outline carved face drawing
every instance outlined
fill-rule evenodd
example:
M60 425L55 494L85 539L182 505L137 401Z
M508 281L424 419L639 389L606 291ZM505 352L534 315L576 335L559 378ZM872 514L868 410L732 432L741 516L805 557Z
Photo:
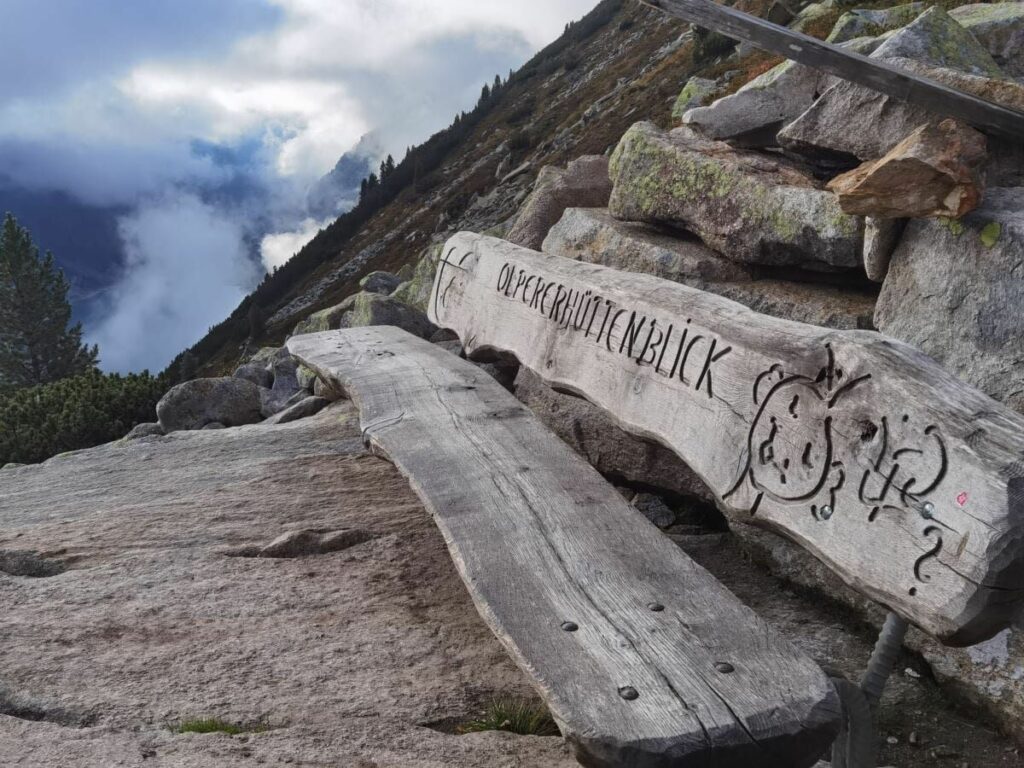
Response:
M826 482L832 463L832 442L827 402L816 383L804 377L792 377L777 382L769 391L749 435L751 481L758 490L762 490L781 500L809 499L819 491Z
M726 499L747 482L758 492L751 509L753 513L765 495L783 503L806 502L811 512L817 517L821 508L828 505L831 511L835 509L836 492L843 487L846 477L842 461L837 461L832 431L832 410L841 405L846 394L871 376L849 379L836 364L830 345L826 345L828 361L815 377L800 375L787 375L781 365L773 366L758 376L753 385L753 399L758 408L750 428L746 448L746 464L734 487L726 494Z

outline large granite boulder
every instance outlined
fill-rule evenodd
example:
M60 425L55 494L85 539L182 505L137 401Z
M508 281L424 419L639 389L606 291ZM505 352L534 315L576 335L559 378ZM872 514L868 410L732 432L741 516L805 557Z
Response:
M427 248L420 259L412 270L412 275L391 294L393 298L422 311L426 311L442 249L444 244L435 244Z
M827 284L807 283L778 279L759 279L745 281L708 283L703 288L742 304L755 311L771 316L819 326L846 330L872 329L875 298L871 291L856 287L846 289Z
M345 318L345 327L357 327L383 325L390 325L398 327L424 339L429 339L438 328L427 318L425 313L414 307L408 305L394 297L367 292L362 292L355 295L351 311Z
M743 266L720 256L693 236L671 236L649 225L619 221L610 216L606 209L590 208L569 208L550 231L542 246L543 252L556 256L599 264L621 270L640 272L679 282L695 283L714 280L736 280L749 278L751 272Z
M838 197L841 208L845 213L880 218L915 218L933 216L960 217L977 207L982 195L983 184L980 174L986 155L986 142L983 134L955 120L949 119L936 123L928 123L920 127L881 158L867 163L832 180L828 186Z
M983 3L961 6L950 11L950 16L970 32L988 51L1007 74L1016 77L1024 76L1024 2L998 2L996 3Z
M302 398L297 402L273 415L266 420L266 424L284 424L314 415L331 403L331 399L311 395Z
M859 265L863 238L863 220L843 213L835 198L798 165L787 160L734 149L721 142L711 141L685 127L666 132L645 121L630 128L615 150L610 166L614 187L608 209L616 218L685 228L698 234L707 245L734 261L772 265L797 265L820 269L852 267Z
M646 273L722 295L764 314L822 326L847 329L871 328L874 302L871 292L854 288L845 290L832 285L791 281L756 274L757 270L724 259L691 236L677 234L672 236L649 225L618 221L601 209L568 209L546 238L543 248L545 253L622 270Z
M674 102L672 110L672 117L678 120L682 118L687 111L700 106L712 97L719 88L718 81L695 76L689 79Z
M712 502L714 497L697 475L672 451L659 444L643 440L622 430L598 407L581 398L554 391L527 367L521 367L515 381L513 390L516 397L533 411L547 426L604 475L662 491Z
M336 330L343 326L343 318L352 308L355 299L354 295L347 298L338 304L310 314L307 318L297 323L293 330L292 335L300 335L331 330Z
M565 170L548 165L541 169L532 192L521 208L506 238L510 241L538 251L549 230L561 217L567 207L601 207L607 205L611 189L608 173L608 158L601 156L583 156L569 163Z
M915 2L888 8L874 9L852 9L844 13L837 21L827 39L829 43L838 44L858 38L878 37L887 32L898 29L914 21L925 9L925 2Z
M919 347L964 380L1015 409L1024 411L1024 274L1020 266L1024 252L1024 188L990 188L982 205L962 219L923 219L910 222L892 259L875 312L875 322L880 331Z
M261 361L244 363L235 370L232 375L237 378L244 379L253 383L259 386L269 388L273 385L274 376L269 366L269 362L265 360Z
M198 430L213 422L218 422L228 426L236 426L254 423L262 420L261 407L261 388L247 380L232 377L195 379L175 386L159 401L156 408L159 424L165 433L181 430Z
M933 119L943 119L924 109L846 81L837 81L805 112L778 133L779 142L789 150L810 156L819 161L847 161L851 156L867 161L881 157L921 125ZM1006 81L994 60L974 37L938 7L931 7L912 23L889 36L870 56L990 100L1004 102L1015 84Z
M770 146L776 144L776 134L783 125L799 117L837 79L824 72L787 60L755 78L734 93L717 100L707 106L699 106L688 110L682 116L682 123L693 127L710 138L727 140L747 146ZM881 42L873 38L859 38L841 46L865 55L871 52Z
M145 437L156 436L162 436L165 432L159 423L141 423L131 429L124 439L127 440L133 440Z
M390 295L403 282L400 276L384 271L375 271L370 273L360 280L359 286L365 291L386 295Z

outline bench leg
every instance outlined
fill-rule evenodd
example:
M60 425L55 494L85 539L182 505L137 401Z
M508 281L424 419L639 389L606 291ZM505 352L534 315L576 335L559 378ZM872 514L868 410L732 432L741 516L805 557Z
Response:
M876 644L867 668L861 682L861 688L871 707L877 706L901 648L908 628L908 623L896 614L889 612Z
M908 626L907 622L893 613L889 613L882 629L861 683L860 687L841 678L832 678L843 709L843 721L841 731L833 746L831 768L874 768L877 745L873 709L877 706L901 648Z

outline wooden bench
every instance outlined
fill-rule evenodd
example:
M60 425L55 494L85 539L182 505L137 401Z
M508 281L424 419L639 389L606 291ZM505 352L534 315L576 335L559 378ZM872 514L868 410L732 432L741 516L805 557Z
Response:
M657 278L541 254L492 238L461 232L446 244L429 308L432 321L459 334L469 355L488 350L511 354L553 386L588 398L628 430L655 440L674 450L700 475L732 518L770 528L803 545L852 586L949 645L968 645L987 639L1011 624L1024 596L1024 418L958 380L918 350L874 332L831 330L768 317L719 296Z
M527 408L474 365L394 327L370 327L292 337L288 350L354 399L368 443L406 475L443 533L453 559L482 617L538 688L582 765L595 767L668 768L804 768L815 763L839 730L840 709L836 693L822 671L642 517L588 464L547 430ZM438 278L444 294L453 271L446 268ZM448 292L448 307L455 308L457 294Z

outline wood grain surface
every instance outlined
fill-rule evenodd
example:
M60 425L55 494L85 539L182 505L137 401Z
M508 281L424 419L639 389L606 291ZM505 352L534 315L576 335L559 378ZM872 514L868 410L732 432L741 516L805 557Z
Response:
M512 354L554 387L581 395L605 410L625 429L660 442L677 452L704 480L729 514L787 535L823 560L850 584L948 644L965 645L985 640L1006 626L1020 609L1024 590L1022 569L1024 418L961 382L919 351L875 332L832 330L764 316L719 296L662 279L540 254L494 238L460 232L446 244L429 308L433 322L458 332L469 355L493 350Z
M358 404L365 440L406 475L443 533L453 559L482 617L534 682L584 766L747 768L751 766L804 767L813 765L836 733L838 716L835 692L821 671L623 500L619 493L492 378L468 362L394 327L369 327L292 337L287 348L321 376L337 385Z

